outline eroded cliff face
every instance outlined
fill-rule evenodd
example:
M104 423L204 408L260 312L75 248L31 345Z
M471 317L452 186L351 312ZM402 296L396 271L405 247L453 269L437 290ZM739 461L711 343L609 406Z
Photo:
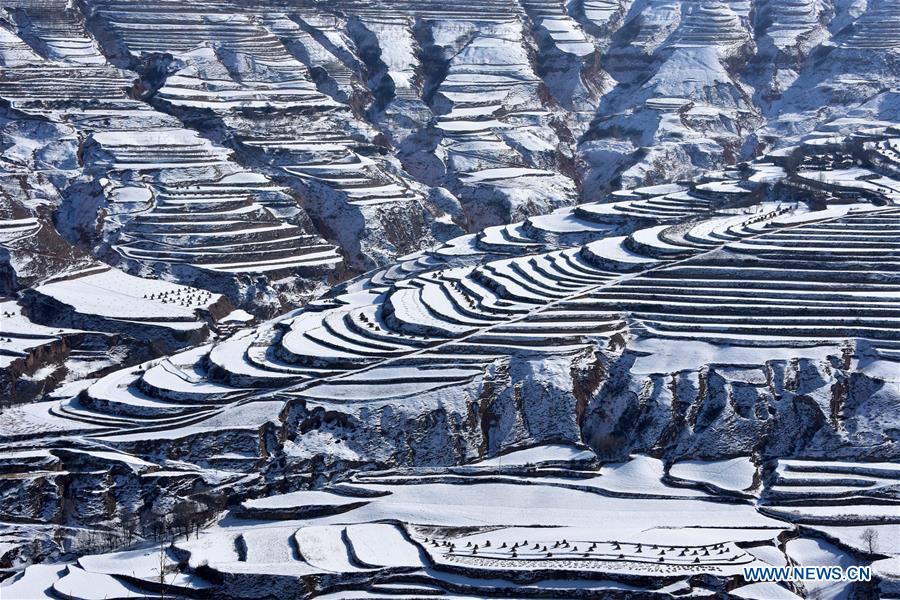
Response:
M864 455L869 460L883 459L896 454L896 424L891 399L891 368L867 367L866 348L836 347L825 356L808 357L796 350L797 356L760 362L714 363L668 373L633 372L635 361L654 361L628 350L611 366L609 376L589 403L582 431L585 440L602 456L616 461L632 452L649 453L671 460L687 457L714 459L750 452L764 459L775 457L839 458ZM874 414L885 415L885 419L871 419Z
M892 403L892 370L888 364L870 358L864 344L859 347L837 346L809 357L799 348L778 350L785 358L764 359L756 352L734 363L716 361L670 372L651 371L654 357L626 346L614 352L600 346L575 356L514 356L490 365L482 377L466 386L418 396L413 402L361 408L357 411L293 408L279 436L296 447L321 436L341 441L340 452L376 463L434 467L470 462L525 444L562 441L588 444L603 461L622 461L632 454L649 454L672 462L687 458L718 460L749 453L765 460L776 457L889 459L896 455L896 410Z
M312 400L289 402L280 414L277 441L266 441L267 452L285 473L302 472L300 466L306 460L344 460L374 467L397 465L412 467L443 467L462 464L500 453L505 449L535 442L576 441L580 439L579 425L585 401L579 399L600 379L597 364L591 353L575 357L517 356L495 361L487 366L482 376L467 385L417 395L402 402L395 401L354 406L323 406Z

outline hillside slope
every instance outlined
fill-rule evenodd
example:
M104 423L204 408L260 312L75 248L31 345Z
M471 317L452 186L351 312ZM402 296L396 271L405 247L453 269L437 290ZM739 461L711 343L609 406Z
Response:
M31 569L9 586L25 586L32 572L59 593L86 585L113 594L154 593L153 550L139 543L162 534L177 593L249 598L273 593L333 597L372 587L415 597L421 588L480 597L504 593L491 579L498 576L520 585L555 586L565 596L596 593L666 597L673 585L707 598L743 585L739 568L804 560L866 564L896 553L897 432L900 428L897 250L900 225L897 130L875 127L848 137L815 137L788 152L766 156L739 171L714 173L693 183L644 187L618 192L616 203L588 203L457 238L341 285L305 307L227 337L61 390L45 401L6 410L2 428L6 482L0 492L8 526L8 563L110 550L139 542L136 551L80 558L51 575ZM842 586L843 594L889 593L895 577L886 562L873 581ZM885 546L867 548L859 536L866 528L879 532ZM74 533L81 527L106 532L97 538Z
M890 598L900 596L900 482L900 3L896 0L413 0L197 0L9 0L0 6L0 597L452 598ZM871 581L750 583L740 574L747 565L871 565Z

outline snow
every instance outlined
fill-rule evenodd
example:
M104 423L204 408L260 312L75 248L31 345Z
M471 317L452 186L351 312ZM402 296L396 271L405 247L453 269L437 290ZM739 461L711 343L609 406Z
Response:
M753 165L753 172L749 179L751 182L760 183L771 183L783 179L786 175L786 173L782 167L769 163L757 163Z
M590 449L581 449L570 445L558 444L548 444L511 452L500 456L472 463L468 466L475 467L492 468L506 466L519 466L549 462L566 461L590 461L596 457Z
M854 205L846 204L839 204L830 206L822 210L783 215L772 219L772 223L788 226L798 225L805 223L821 221L833 219L856 212L871 210L875 208L873 205L859 204Z
M54 598L50 591L54 581L66 572L66 564L36 564L26 568L22 575L8 579L0 583L0 598L7 600L33 600Z
M134 576L138 574L145 576L159 569L160 557L158 546L145 549L141 549L115 553L92 555L85 556L78 559L78 566L86 572L100 574ZM166 576L167 585L183 588L202 589L211 587L210 583L195 575L180 573L171 573ZM175 562L167 552L165 561L172 566Z
M672 194L684 191L686 190L682 185L675 183L665 183L663 184L647 186L634 188L631 192L640 196L649 197Z
M615 262L624 263L628 265L650 265L658 261L653 258L634 253L623 246L625 236L613 236L589 243L584 247L592 254Z
M7 368L16 358L24 357L27 352L42 345L51 343L60 339L64 334L77 333L77 330L48 327L34 323L22 314L21 307L15 300L0 301L0 342L2 342L2 352L0 352L0 368Z
M235 537L240 533L233 530L212 528L200 534L199 538L188 540L181 544L181 547L191 552L189 565L195 568L204 562L214 567L222 563L236 562L238 557L235 548Z
M545 556L522 548L518 562L511 562L501 544L526 539L548 545L566 538L583 550L558 550L556 568L589 549L587 540L595 540L594 560L577 562L572 568L639 574L658 570L657 551L650 552L652 544L678 546L666 556L666 572L738 573L741 566L757 560L737 547L733 541L772 541L785 526L756 513L753 507L691 500L662 500L603 496L580 490L556 487L544 476L527 485L479 482L476 478L466 484L381 484L372 482L344 484L342 488L389 492L386 496L367 498L370 504L350 512L303 521L267 522L229 518L203 533L200 538L175 543L191 553L192 567L204 563L227 573L278 573L285 575L364 572L370 565L417 568L423 565L418 544L442 566L462 563L471 568L481 568L479 561L462 555L447 556L445 547L424 540L424 536L452 539L460 549L469 540L484 546L481 556L503 556L505 569L531 569L542 564ZM145 578L154 552L141 550L82 559L82 567L101 573L135 572ZM304 499L322 504L322 490L286 494L281 501ZM541 588L566 587L570 584L550 579L539 583ZM400 522L421 524L428 533L422 535L418 525L411 525L412 542ZM235 547L246 548L246 562L237 560ZM472 532L457 530L462 524L487 528ZM615 560L618 553L628 554L626 561ZM451 526L451 530L434 529L440 524ZM489 538L494 546L488 550L484 542ZM185 578L179 585L188 586L192 583ZM266 501L248 501L261 507ZM479 586L490 582L478 579Z
M0 453L0 460L18 459L37 458L50 456L49 450L13 450Z
M237 309L232 311L227 315L218 320L221 323L245 323L256 319L253 315L242 309Z
M443 117L447 120L453 120L478 117L491 117L498 109L502 108L502 104L492 104L490 105L462 106L454 105L453 109Z
M801 597L776 583L770 582L758 582L738 587L730 591L731 595L749 600L800 600Z
M895 557L883 559L873 562L871 566L874 573L882 577L896 580L900 579L900 557L894 556Z
M900 478L900 466L890 463L877 463L873 462L857 463L842 461L824 461L779 459L776 469L778 480L776 486L781 492L791 489L790 482L803 483L805 491L811 493L824 492L840 492L852 494L864 489L871 491L878 487L894 486ZM853 483L865 483L863 489Z
M35 218L24 218L22 219L0 220L0 243L7 244L21 241L29 237L33 237L39 233L42 227L41 223Z
M371 401L393 398L401 399L417 396L450 386L458 385L460 383L451 379L444 381L425 381L395 382L385 385L360 384L351 386L343 382L325 383L312 386L304 390L304 395L313 398L338 402Z
M351 373L340 378L340 382L353 382L377 384L382 382L389 383L395 383L405 381L414 381L419 378L426 379L436 378L445 379L468 378L480 375L484 370L480 367L453 367L429 368L422 366L403 367L379 366L361 373Z
M158 469L158 465L147 461L127 453L99 450L93 450L69 449L70 452L80 453L106 461L115 461L124 463L137 472L148 469Z
M803 518L812 518L833 519L837 525L842 521L850 522L857 519L864 521L878 519L888 522L895 517L897 511L889 506L874 504L866 504L861 500L851 505L824 506L812 505L799 507L791 506L782 506L773 504L771 508L775 511Z
M101 425L76 421L62 417L56 416L48 412L49 408L55 406L58 402L50 401L17 406L3 410L3 419L0 419L0 434L7 436L52 432L57 433L98 429L102 429Z
M764 545L766 546L758 546L748 547L747 551L766 563L775 566L783 566L787 565L787 559L786 557L779 548L772 546Z
M659 235L670 227L667 225L662 225L638 230L631 235L632 239L653 249L665 253L683 253L691 250L683 246L678 246L664 241Z
M464 174L462 178L466 183L471 184L488 181L535 176L553 176L553 172L544 170L527 168L495 168L493 169L486 169L474 172ZM443 124L441 128L447 128Z
M638 455L630 458L626 463L614 463L603 465L600 470L600 477L590 483L601 489L622 493L641 495L656 495L689 497L704 496L704 493L689 489L670 487L662 483L662 479L664 472L664 466L661 460L646 456Z
M785 346L775 346L762 348L718 345L694 339L669 340L665 339L641 338L630 344L630 348L638 355L632 369L633 373L651 374L656 373L664 374L693 369L699 364L731 365L736 364L764 364L769 360L789 360L797 355L797 348ZM804 354L813 358L825 359L829 355L840 355L839 342L832 345L821 345L814 349L805 349Z
M732 543L720 542L692 543L685 540L677 544L670 544L658 539L652 542L605 538L603 529L584 528L579 530L546 528L509 528L484 531L468 535L464 532L440 535L452 539L456 547L447 548L440 538L430 544L423 539L419 541L441 567L452 568L464 565L470 569L485 567L493 574L498 566L510 571L529 571L552 568L569 570L615 572L626 574L665 574L670 575L704 571L720 574L738 574L744 565L757 563L754 558Z
M290 535L284 528L263 526L248 528L240 532L246 549L246 566L253 565L257 567L268 565L294 564L305 571L309 570L307 565L297 559ZM301 551L301 556L306 557Z
M735 181L716 181L696 185L697 189L700 190L716 193L727 194L745 194L748 190Z
M241 171L224 176L219 182L221 184L251 184L266 185L270 183L269 179L263 175L258 173L247 171Z
M196 367L197 363L202 360L209 350L210 346L202 346L180 353L169 358L164 358L153 364L141 365L145 370L142 374L141 378L144 383L157 389L166 390L182 397L196 397L220 395L224 397L237 396L240 390L211 381L206 378L204 372Z
M167 319L196 321L195 310L209 305L219 299L208 292L178 284L135 277L115 269L108 269L98 273L93 273L71 279L39 285L35 291L75 308L77 312L131 320L136 319ZM150 299L151 294L161 299ZM168 301L163 302L160 294Z
M783 522L759 515L752 506L723 505L689 498L673 499L639 499L607 496L549 485L518 485L506 483L473 483L466 485L439 484L403 485L388 485L366 482L364 488L391 493L384 497L372 498L370 504L338 517L340 522L371 522L396 519L406 522L453 526L472 526L493 523L509 526L549 526L583 528L590 523L602 523L604 539L666 540L659 543L686 543L709 538L705 531L720 527L775 528L773 535L784 526ZM623 483L622 488L633 489L639 485Z
M171 146L176 145L194 145L206 147L210 146L209 142L193 131L185 129L172 129L121 132L117 131L104 131L92 133L94 140L104 146L119 147L124 147L128 146L146 148Z
M731 78L719 60L716 47L697 47L689 48L684 47L674 49L656 72L643 87L654 90L654 96L696 98L701 90L719 85L731 83Z
M861 537L866 530L874 528L877 532L877 537L874 542L876 552L888 555L900 556L900 524L892 523L886 523L875 526L867 525L832 526L814 525L808 526L812 529L823 532L827 536L832 537L843 545L855 549L860 552L869 552L868 544Z
M407 538L404 531L397 525L393 524L371 523L351 525L346 528L347 537L357 558L367 565L391 567L420 567L424 565L418 549Z
M291 441L285 443L284 450L286 455L299 459L312 459L325 453L330 457L348 461L360 461L364 458L341 439L327 432L315 431L309 431L298 444Z
M332 506L337 507L359 502L361 499L325 491L305 490L285 494L275 495L264 498L247 500L242 503L244 507L255 509L278 509L309 506Z
M407 21L402 20L392 23L376 20L365 20L367 26L375 33L379 41L380 59L387 67L389 75L397 90L413 88L416 75L417 65L416 51L417 45Z
M191 552L190 565L195 568L204 563L224 573L247 574L252 575L269 574L288 577L301 577L322 572L296 556L292 538L297 528L266 525L249 526L240 530L215 528L202 534L199 539L194 539L184 542L179 542L179 546ZM240 560L236 549L239 538L246 549L246 561Z
M89 15L123 53L117 63L139 65L150 55L172 56L168 77L152 104L195 124L206 113L218 130L201 134L126 92L137 76L132 71L70 69L71 63L107 63L82 25L80 11L56 11L75 18L72 36L46 36L23 20L14 24L51 55L47 61L11 32L0 28L4 102L58 126L58 133L27 135L4 122L3 164L15 178L35 165L52 186L100 182L106 194L81 203L40 197L45 184L7 194L2 243L36 244L57 227L115 264L118 252L131 270L229 292L244 307L223 318L222 335L280 307L296 306L346 275L384 266L378 275L357 277L352 289L372 288L371 297L353 299L339 290L300 312L217 343L106 375L87 389L74 383L53 400L3 410L2 433L78 450L87 469L121 459L150 479L195 473L227 484L236 496L294 487L198 466L227 460L265 470L267 460L283 460L306 483L306 461L329 468L312 485L352 477L353 465L405 461L399 474L360 474L356 485L389 493L343 515L281 524L231 521L187 545L230 573L294 575L362 569L355 562L420 569L422 556L406 534L437 525L498 528L450 535L534 536L707 543L763 540L755 553L765 563L779 560L771 539L790 524L758 514L753 497L742 503L713 502L717 490L742 491L752 484L755 468L738 441L753 419L733 418L728 404L712 428L687 431L690 441L652 438L667 427L668 383L714 371L735 394L751 387L789 404L803 390L827 412L830 378L840 379L841 345L855 346L853 384L897 370L891 316L881 321L875 354L837 328L865 304L873 315L893 311L889 276L877 270L895 250L889 229L853 245L879 282L834 292L826 252L832 233L788 228L855 208L770 218L735 204L754 200L744 187L714 168L760 150L754 143L793 144L830 111L849 115L816 135L803 151L824 151L849 128L890 122L894 101L894 79L875 50L841 55L819 76L814 45L847 50L845 37L864 2L838 2L836 22L816 3L809 36L787 43L799 24L780 20L777 0L754 9L750 2L585 1L412 6L410 15L394 15L376 3L351 3L336 12L227 11L217 4L172 16L115 1ZM192 290L173 303L154 298L172 285L108 272L43 283L39 289L83 314L185 329L203 327L202 310L219 297ZM584 408L584 385L575 374L595 361L604 378L622 372L623 381L589 382L588 401L614 390L624 393L577 416L613 418L636 398L655 415L629 444L661 452L592 470L594 454L572 443L590 432L566 410ZM830 473L812 474L791 499L769 503L808 521L862 522L853 516L890 517L891 505L805 506L818 495L853 491ZM798 457L839 449L848 462L858 447L875 459L889 441L867 413L852 421L842 413L839 435L787 441ZM67 335L14 317L0 325L13 354ZM337 506L357 499L317 489L248 501L249 506ZM785 334L749 297L758 291L761 306L807 313L792 335L835 326L834 343ZM894 195L893 179L858 168L827 172L834 183ZM335 265L341 258L306 226L341 238L350 269L296 277L296 267ZM783 54L777 68L746 80L744 51L766 58L773 39ZM784 171L773 163L751 163L750 180L777 197ZM84 558L95 570L122 572L150 561L138 555ZM685 244L702 252L751 233L761 236L665 270ZM566 209L515 226L503 223L573 204L580 191L619 202ZM68 578L92 593L122 594L114 579L86 577L75 568ZM671 465L671 476L709 484L706 492L663 483L672 456L719 456L717 461L684 460ZM529 586L529 594L575 585L621 587L598 578L588 583L549 579ZM719 179L696 187L672 183L604 194L618 175L622 184ZM812 254L821 280L775 260ZM72 439L81 436L150 453L140 459ZM850 544L858 528L806 524ZM859 406L879 406L893 390L883 384ZM24 388L56 367L40 363L21 381ZM892 475L858 475L876 489L892 485ZM784 590L744 586L742 596L780 596ZM435 252L426 250L459 229L485 232L453 239ZM463 468L418 470L415 465L474 461ZM257 437L273 426L275 448L257 448ZM682 577L660 595L693 593ZM519 466L540 463L536 477L513 476ZM669 303L664 288L679 283L688 291ZM779 390L796 364L798 389ZM290 189L278 187L260 172L278 172ZM629 76L617 82L601 69L605 63ZM238 534L247 546L247 562L233 552ZM491 435L464 437L480 420ZM779 467L777 475L800 481L806 475ZM72 154L43 148L61 138ZM621 55L606 63L607 37ZM375 85L373 110L358 110ZM649 277L617 274L661 267ZM551 462L584 461L570 472ZM16 77L43 80L17 90ZM629 294L655 277L657 288ZM740 217L709 220L717 210ZM844 316L819 318L819 307ZM751 274L735 264L759 263ZM604 142L615 131L630 139ZM770 423L794 414L780 409ZM623 457L629 445L607 448ZM763 492L786 493L778 483Z
M296 532L296 538L300 551L301 557L312 566L327 572L346 573L358 572L364 570L351 562L349 549L344 540L345 527L338 525L330 526L326 525L305 527Z
M709 483L721 489L736 491L746 490L753 485L753 479L756 473L756 467L749 457L741 457L722 461L684 461L675 463L670 470L670 474L675 477L688 480Z
M69 566L67 574L53 584L53 590L67 598L78 600L105 600L121 598L143 598L150 599L155 597L149 593L143 592L132 584L127 584L109 575L90 573L74 566Z
M603 230L603 226L577 217L572 213L572 209L562 209L548 215L535 216L528 219L529 223L538 230L554 233L598 232Z
M457 133L462 132L475 132L488 131L494 128L500 128L508 126L496 119L491 120L477 121L465 121L457 120L453 121L443 120L438 122L437 126L444 131Z
M144 203L149 202L152 198L152 192L149 188L143 187L120 187L113 190L110 195L110 199L114 202L125 203Z
M447 242L437 250L437 253L448 256L467 256L476 252L475 248L475 244L477 237L474 233L469 235L461 236Z
M786 543L786 553L796 564L804 566L839 566L843 568L861 563L836 546L822 540L802 537L790 540ZM818 594L823 600L844 600L849 598L851 582L812 580L804 580L804 585L809 592Z

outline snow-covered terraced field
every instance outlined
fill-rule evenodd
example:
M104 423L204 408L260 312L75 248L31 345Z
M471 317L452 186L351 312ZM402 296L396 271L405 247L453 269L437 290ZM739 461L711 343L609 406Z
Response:
M319 491L300 491L247 502L198 536L175 540L168 546L91 556L52 569L37 565L0 589L15 596L41 585L66 591L77 598L95 598L125 590L136 596L152 594L161 563L167 574L167 594L245 594L264 581L267 592L330 597L365 582L369 589L415 598L421 591L448 596L504 597L512 593L544 593L568 597L630 597L634 594L665 594L668 589L708 596L724 583L737 588L743 566L784 565L793 560L808 565L855 562L849 555L824 539L798 534L789 523L765 515L752 505L709 496L681 497L681 489L668 486L661 470L645 482L658 488L660 496L649 498L623 489L610 496L605 487L591 488L579 483L587 477L618 477L618 470L593 471L583 460L588 451L539 445L509 454L505 471L499 461L479 463L477 471L455 476L439 469L384 471ZM703 480L722 472L726 465L694 465L681 472ZM883 471L888 466L842 463L833 466L842 470ZM644 471L649 457L634 456L621 471ZM732 468L750 457L732 459ZM794 460L784 467L801 467Z
M10 403L48 385L42 380L72 382L92 373L107 370L116 365L122 351L114 348L122 337L136 344L151 345L161 351L171 352L206 341L217 318L227 312L227 302L219 295L197 288L135 277L118 270L95 264L83 270L73 269L64 275L46 280L26 293L19 301L10 300L0 303L0 339L3 343L0 355L7 373L2 382L4 401Z
M37 293L72 307L76 311L89 315L95 315L127 320L149 321L154 320L187 321L196 322L196 310L206 308L218 299L208 292L179 285L131 277L115 269L106 269L99 272L76 274L65 280L48 282L34 289Z
M738 14L725 3L717 2L699 2L687 4L683 8L683 14L673 41L676 47L708 47L712 41L721 46L746 42L748 38L741 27Z
M385 160L382 136L360 117L358 107L365 95L358 71L367 67L357 55L358 35L342 15L325 15L300 7L285 7L273 12L269 6L247 6L237 14L217 14L192 5L168 6L164 12L147 11L128 2L106 0L90 4L92 18L115 45L138 61L154 53L169 53L178 58L174 71L154 95L152 104L163 112L180 116L195 114L211 115L228 130L239 161L256 166L287 184L294 193L287 206L262 220L283 223L282 231L257 236L245 226L238 235L251 238L254 243L246 248L225 240L204 256L212 265L211 270L226 274L256 273L279 279L291 273L308 278L320 277L347 257L355 269L389 258L399 250L417 248L419 240L394 227L391 215L405 210L411 226L426 230L430 219L444 211L431 203L429 188L413 181L394 160ZM149 240L127 255L136 261L163 251L158 240ZM411 82L403 83L397 75L396 95L416 98L420 92ZM315 235L314 226L346 250L343 257ZM191 253L184 252L170 259L174 271L186 270L176 265L193 262ZM304 210L315 222L296 229L306 218L294 204L302 196ZM250 260L239 261L215 254L245 254ZM357 26L382 31L378 19ZM448 214L434 227L453 224ZM218 207L215 212L230 213L228 207ZM400 18L400 33L407 31Z
M576 22L566 11L565 4L546 0L527 0L523 2L526 11L538 27L545 29L556 46L563 52L578 56L582 56L592 53L595 49L593 44L587 37Z
M762 4L762 9L760 13L760 20L767 25L765 32L766 37L770 39L772 44L780 49L785 49L796 43L798 39L805 40L811 35L820 24L819 19L822 5L810 0L797 0L777 1L771 0Z
M763 207L747 214L727 215L732 199L705 202L727 214L674 225L665 209L654 220L661 223L618 236L608 236L610 224L584 218L605 205L586 205L520 226L490 229L477 236L474 246L482 252L477 264L439 247L354 283L343 293L259 330L244 332L223 344L182 354L176 362L110 376L85 390L74 408L64 401L52 413L63 416L75 408L80 419L115 426L126 416L125 428L192 426L210 416L238 409L235 400L257 394L350 407L433 393L453 387L479 385L495 362L511 356L577 356L598 342L613 348L630 337L694 341L747 348L832 346L848 339L864 340L885 358L900 350L894 247L900 213L895 207L845 205L818 212L803 212L787 206ZM574 215L582 221L576 231L582 243L566 249L557 234L559 223ZM629 191L636 198L687 193L683 186ZM742 186L721 183L701 186L692 194L730 194ZM174 311L192 311L176 293ZM75 294L72 286L61 286L59 294Z
M9 0L0 6L0 598L376 598L900 598L897 509L900 360L900 144L897 59L900 7L896 0L822 2L803 0L417 0L302 2L267 0ZM749 583L740 574L746 565L874 565L872 582Z
M31 322L22 313L21 306L14 301L0 302L0 341L3 345L0 349L0 364L6 369L14 360L25 358L31 349L61 341L62 334L75 332L61 329L48 327Z
M848 31L842 42L846 47L869 49L883 48L887 47L892 48L900 45L900 14L895 0L881 0L867 5L865 10Z
M269 182L229 184L226 179L204 185L168 185L151 191L154 200L148 210L134 214L115 248L124 256L139 263L164 264L177 271L180 266L207 271L227 273L257 273L286 272L299 269L322 270L341 261L334 246L294 225L283 221L269 209L252 199L256 193L279 195L279 190L267 186Z
M499 119L494 116L507 96L518 94L525 98L534 93L540 81L533 73L518 33L518 24L513 21L496 22L487 26L471 21L463 21L452 26L468 28L470 41L450 60L447 73L436 93L448 104L449 110L438 118L437 125L443 136L442 144L448 156L448 166L459 175L463 184L472 185L479 183L520 185L509 180L534 174L538 176L553 175L521 164L522 158L513 146L525 143L537 151L549 142L540 139L537 125L548 116L541 111L524 107ZM448 25L446 33L439 31L440 35L448 35L453 31Z
M643 187L614 193L607 204L586 204L448 241L350 282L308 306L222 339L62 389L54 398L5 414L4 443L21 452L24 431L55 439L69 436L167 465L163 471L139 471L140 477L230 480L280 454L288 464L303 464L323 451L335 461L384 467L398 455L429 470L359 473L350 487L331 488L303 477L242 504L220 527L230 529L170 550L192 552L184 585L222 585L204 566L238 579L280 573L291 582L318 575L397 586L423 584L477 596L481 579L545 569L556 575L659 589L698 572L732 582L740 567L781 549L773 541L781 530L859 548L861 531L876 526L884 537L896 534L891 463L814 462L691 450L693 442L726 426L755 441L767 428L794 427L796 406L824 406L823 423L850 423L847 433L804 432L799 442L816 455L822 446L843 454L852 435L879 445L880 430L853 403L872 402L886 411L885 428L892 425L887 392L899 351L895 242L900 211L890 203L838 203L817 211L799 202L753 202L775 178L774 157L745 168L743 178ZM127 231L183 248L196 265L223 268L207 254L235 232L255 231L255 243L269 242L265 210L278 211L285 191L269 179L231 168L213 184L178 184L177 173L204 170L162 167L163 179L114 179L112 173L134 146L127 137L100 132L93 137L110 164L102 193L125 207L153 207L128 221ZM89 326L91 318L178 330L205 326L198 316L221 300L206 291L97 269L40 285L30 292L32 306L67 306ZM711 534L685 540L687 522L634 530L591 524L554 506L576 505L597 501L596 514L615 514L627 500L670 519L667 503L675 502L705 515L720 507L722 524L705 523ZM505 458L496 453L539 432L549 440L590 439L603 465L586 448L529 450ZM61 576L60 587L97 574L106 585L146 586L151 577L128 578L82 563ZM653 440L678 447L677 460L627 454ZM768 524L737 536L724 525L745 512ZM615 408L627 392L648 399L641 418ZM447 435L473 426L485 436L477 444L447 445ZM630 442L617 435L613 418L649 423ZM178 133L170 140L209 154L216 147L199 137ZM558 521L556 536L535 528L534 506ZM59 344L74 332L36 330L38 345ZM406 419L412 419L421 441L403 440ZM397 549L381 557L376 547L383 536ZM448 585L444 571L469 579L466 585ZM187 440L196 445L188 462L178 448ZM279 440L274 423L296 432ZM682 428L666 434L658 418ZM487 504L478 489L504 501ZM558 417L580 413L578 425ZM717 422L728 404L731 422ZM16 462L9 471L27 478ZM487 407L470 402L492 397ZM191 238L215 241L200 247Z
M899 525L895 507L892 502L883 503L900 478L900 473L895 463L873 463L857 464L849 462L824 461L779 460L772 472L764 496L773 514L778 513L786 515L792 520L811 525L836 525L851 527L881 522L886 524Z
M249 151L262 153L307 184L312 184L311 193L321 193L317 185L343 193L350 204L369 205L422 199L403 180L388 173L377 161L355 152L366 147L350 135L335 134L343 128L351 133L366 130L365 125L354 121L345 106L318 90L308 68L291 54L288 45L297 43L325 52L300 24L285 15L268 15L272 33L249 17L238 28L232 20L226 25L209 23L203 12L181 11L174 21L178 24L165 36L152 36L154 48L135 42L138 23L154 28L164 26L157 16L107 3L99 12L132 52L166 51L180 54L187 65L168 79L156 96L159 101L175 110L191 109L210 110L226 120ZM247 107L318 113L325 119L300 133L288 121L281 127L261 130L256 122L245 114ZM261 65L249 75L236 79L223 52L236 54ZM221 50L218 54L210 48L197 49L200 41L211 41ZM172 26L172 17L162 20ZM332 55L330 64L339 63Z
M265 177L239 168L231 159L230 151L205 139L176 120L130 97L135 75L109 67L99 52L96 60L86 60L88 46L73 44L53 45L58 27L29 27L30 34L51 48L44 57L32 53L30 60L5 65L0 83L0 98L31 115L71 123L86 140L85 149L111 219L106 221L108 241L134 271L166 271L172 279L193 282L200 271L222 275L223 281L241 273L287 274L292 272L323 273L341 261L334 247L304 227L293 224L299 212L295 200ZM77 26L82 26L69 8L31 8L27 3L17 14L28 24L50 18L47 11L60 10ZM250 45L257 50L271 44L263 39ZM278 68L278 57L271 57L273 70ZM318 98L320 94L312 87L311 93Z

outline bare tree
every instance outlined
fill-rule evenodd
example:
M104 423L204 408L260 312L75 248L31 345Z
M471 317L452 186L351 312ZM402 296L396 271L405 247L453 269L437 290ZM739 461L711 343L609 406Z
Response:
M126 546L130 546L134 540L139 525L139 521L136 514L124 507L120 508L119 515L118 515L122 539Z
M153 537L154 541L159 541L166 538L171 531L170 515L151 513L145 517L145 523L144 528Z
M164 600L165 596L166 582L165 575L166 577L166 568L168 560L165 542L161 540L159 544L159 564L158 571L160 590L160 596L161 600Z
M875 554L878 540L878 532L875 528L868 527L860 534L860 538L870 554Z
M202 521L202 517L198 512L198 508L195 503L187 501L177 502L174 506L171 513L173 534L177 538L178 535L184 535L187 540L194 528L196 522Z
M168 542L164 539L159 540L159 551L158 555L159 565L157 569L153 569L158 572L158 580L160 588L160 600L165 600L167 590L174 581L178 574L176 566L171 560L168 555ZM168 571L172 571L167 581Z

